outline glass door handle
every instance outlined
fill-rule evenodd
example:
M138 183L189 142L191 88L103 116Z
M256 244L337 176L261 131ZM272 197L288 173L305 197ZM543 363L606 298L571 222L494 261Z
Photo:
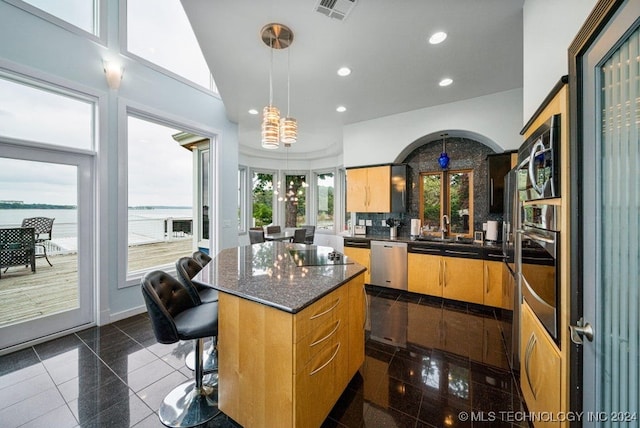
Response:
M571 338L572 342L579 345L583 344L583 337L586 337L589 342L593 342L594 332L592 326L581 317L578 321L576 326L572 325L569 325L569 329L571 334Z

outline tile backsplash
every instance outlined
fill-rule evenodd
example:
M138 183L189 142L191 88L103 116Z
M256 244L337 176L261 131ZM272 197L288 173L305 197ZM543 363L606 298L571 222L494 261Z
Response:
M407 185L407 199L408 209L406 213L357 213L356 220L371 220L372 226L367 226L367 234L384 236L389 234L389 227L382 224L389 218L399 219L401 225L398 229L398 236L409 236L411 219L419 217L419 178L421 172L433 172L442 171L437 161L442 151L442 139L430 141L418 147L399 163L406 163L409 167ZM472 139L451 137L446 140L446 150L450 159L449 170L473 169L473 185L474 200L473 204L474 224L474 231L482 231L482 224L490 220L502 221L502 215L489 213L488 196L488 168L487 155L495 153L492 149Z

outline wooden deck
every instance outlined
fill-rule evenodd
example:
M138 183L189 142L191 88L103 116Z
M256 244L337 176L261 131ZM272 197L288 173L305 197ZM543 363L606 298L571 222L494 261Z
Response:
M48 315L77 307L78 303L77 270L77 254L50 256L52 267L48 265L45 259L39 258L36 262L36 273L32 273L30 268L18 266L8 268L7 272L2 272L0 279L0 327L11 324ZM186 238L167 242L132 246L129 251L130 263L130 270L135 271L150 266L157 266L169 263L174 263L179 258L193 253L193 242L191 238Z

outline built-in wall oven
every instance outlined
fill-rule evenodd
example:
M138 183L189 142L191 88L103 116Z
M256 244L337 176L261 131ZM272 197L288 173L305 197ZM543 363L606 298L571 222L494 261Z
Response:
M520 235L520 243L519 266L521 282L521 290L524 299L553 338L559 343L558 327L559 313L559 257L560 249L559 242L560 232L556 226L557 206L545 204L539 205L525 205L522 209L522 225L519 231Z

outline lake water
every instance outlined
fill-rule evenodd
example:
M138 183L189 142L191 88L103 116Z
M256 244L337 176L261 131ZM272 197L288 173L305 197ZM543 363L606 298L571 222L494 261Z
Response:
M23 218L36 217L44 217L55 218L53 230L54 238L76 237L77 233L77 210L73 209L0 209L0 227L20 227ZM128 213L129 223L136 223L136 229L141 230L146 229L145 224L159 223L159 220L171 217L176 218L192 218L192 208L162 208L160 209L130 209Z

